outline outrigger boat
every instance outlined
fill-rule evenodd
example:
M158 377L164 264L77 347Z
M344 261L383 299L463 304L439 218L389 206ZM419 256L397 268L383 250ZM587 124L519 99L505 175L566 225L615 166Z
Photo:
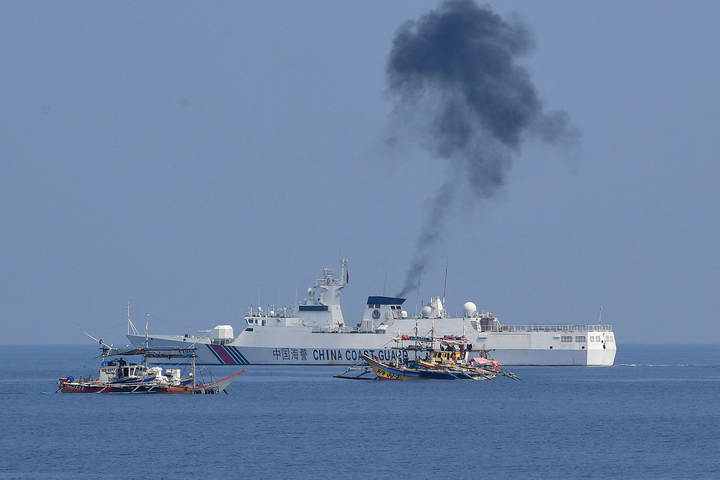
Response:
M224 391L238 376L247 370L242 370L219 380L204 383L196 378L195 358L196 360L195 347L181 348L176 347L123 349L109 347L101 343L100 347L102 360L97 380L91 377L76 379L72 376L60 378L58 382L58 392L65 393L153 393L176 394L216 394ZM166 368L164 373L160 366L148 367L148 358L159 359L183 359L191 364L189 374L186 378L181 377L182 368ZM143 356L143 364L128 363L123 356ZM110 360L107 357L118 357Z
M424 379L447 380L460 380L464 379L473 380L492 380L496 378L497 373L478 368L453 368L449 367L439 368L427 368L420 365L404 364L401 363L396 365L380 361L363 354L363 359L367 362L374 372L379 380L419 380Z
M521 380L514 373L500 369L498 362L488 358L487 351L481 350L474 358L472 348L465 337L447 336L440 338L403 335L394 339L398 342L397 353L394 360L384 361L366 354L362 355L363 364L351 367L337 378L355 379L404 380L434 379L451 380L492 380L499 376L505 376L517 380ZM367 377L372 371L376 374L375 378ZM439 349L433 348L436 342L440 343ZM399 345L408 341L413 343L409 345ZM426 352L423 359L421 352Z

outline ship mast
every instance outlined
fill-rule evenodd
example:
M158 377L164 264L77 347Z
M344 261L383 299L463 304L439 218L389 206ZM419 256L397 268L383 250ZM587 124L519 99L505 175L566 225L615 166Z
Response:
M148 364L147 355L147 350L149 347L149 336L148 332L149 322L149 311L147 314L146 324L145 335L145 358L144 356L145 362L145 370L147 371Z
M348 264L348 260L346 258L342 258L340 259L341 269L341 273L340 277L341 285L345 285L347 282L346 273L346 268Z

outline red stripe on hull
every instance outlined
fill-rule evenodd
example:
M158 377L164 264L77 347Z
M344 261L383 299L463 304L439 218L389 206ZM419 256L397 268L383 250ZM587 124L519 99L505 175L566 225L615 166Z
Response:
M224 346L220 345L209 345L210 349L211 348L224 364L230 365L234 365L238 364L226 350Z

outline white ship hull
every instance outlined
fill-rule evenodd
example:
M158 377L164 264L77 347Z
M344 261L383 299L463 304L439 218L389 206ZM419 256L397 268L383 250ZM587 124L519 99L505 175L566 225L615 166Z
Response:
M194 343L197 348L198 363L212 365L351 365L359 362L361 353L377 357L381 360L389 360L398 356L393 338L403 334L414 335L415 321L406 320L393 324L393 337L388 333L313 333L311 327L255 327L251 330L245 330L232 342L221 345L204 338L169 335L149 336L148 341L151 346L171 346L186 347ZM438 331L445 322L436 320L436 331L440 335L461 335L465 326L466 337L475 350L488 349L492 357L504 365L560 366L565 365L606 366L613 365L616 352L614 334L611 330L593 331L606 326L544 326L510 327L508 332L476 332L465 319L446 319L451 324ZM145 336L129 335L129 340L138 347L145 342ZM551 331L524 331L517 328L546 328ZM563 341L563 337L571 337L573 341Z
M202 336L158 335L141 336L128 318L129 325L134 332L127 337L138 348L147 341L150 347L172 346L187 348L190 344L197 347L197 363L211 365L352 365L360 361L362 353L383 360L391 360L398 355L396 340L402 335L431 337L462 336L472 345L473 350L488 350L492 357L504 365L613 365L616 351L614 334L610 325L537 325L511 326L503 325L490 313L478 313L475 304L467 301L460 316L450 316L444 308L442 299L433 296L421 312L411 317L402 308L405 299L385 296L370 296L363 316L357 327L347 327L340 306L340 292L347 285L345 270L347 263L343 258L340 279L335 278L333 269L324 269L325 277L307 291L310 298L294 309L273 310L249 309L236 337L233 332L238 327L219 325Z

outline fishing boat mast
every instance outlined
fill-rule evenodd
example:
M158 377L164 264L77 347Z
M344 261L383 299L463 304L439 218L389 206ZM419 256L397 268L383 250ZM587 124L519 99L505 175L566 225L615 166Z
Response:
M193 388L196 388L196 374L195 370L196 364L196 357L193 351L191 354L191 368L192 384Z

